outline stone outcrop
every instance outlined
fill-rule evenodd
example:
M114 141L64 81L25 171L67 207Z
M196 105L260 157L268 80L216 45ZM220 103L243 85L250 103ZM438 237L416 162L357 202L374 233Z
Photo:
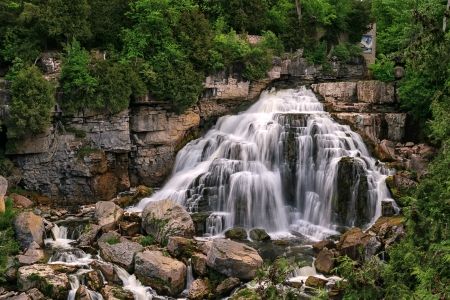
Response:
M194 224L188 212L180 205L175 203L169 199L151 202L146 206L142 212L142 226L146 232L154 237L161 244L166 245L168 241L169 236L178 236L187 238L191 238L194 236L195 230Z
M41 217L36 215L32 212L22 212L15 218L14 223L16 238L20 245L21 249L28 248L35 242L41 247L44 245L44 234L45 230L44 223Z
M116 205L115 203L107 201L100 201L96 203L94 214L94 217L97 219L98 225L102 227L103 232L107 232L111 230L115 230L118 226L118 223L121 219L123 215L123 209Z
M377 240L376 235L370 231L366 232L362 232L360 228L356 227L343 234L340 238L338 249L342 255L346 255L354 260L366 260L374 255L382 247L381 242ZM362 253L360 253L360 249L362 249Z
M145 285L150 286L157 291L158 294L175 296L182 292L185 286L186 274L186 266L181 262L163 254L161 251L147 251L141 252L136 254L135 273L138 279Z
M254 278L258 269L262 267L263 262L256 250L246 245L229 240L221 239L215 239L212 244L207 256L207 265L214 270L229 277L234 277L243 280L250 280Z

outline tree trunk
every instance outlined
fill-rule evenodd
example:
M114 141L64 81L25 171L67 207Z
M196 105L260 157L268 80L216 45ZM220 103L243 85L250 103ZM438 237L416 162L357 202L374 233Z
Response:
M298 2L301 0L295 0L296 8L299 21L300 20L302 19L301 3ZM449 1L450 3L450 0Z
M445 14L443 18L443 31L445 34L446 26L446 15L448 12L450 8L450 0L448 0Z

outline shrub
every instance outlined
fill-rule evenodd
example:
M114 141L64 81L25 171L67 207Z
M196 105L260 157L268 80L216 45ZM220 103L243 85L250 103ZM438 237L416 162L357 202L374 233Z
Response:
M322 43L315 47L313 48L315 49L309 48L305 49L304 56L308 61L311 64L321 64L325 62L326 61L327 49L327 45L325 41L322 42Z
M392 61L387 60L386 55L385 57L382 53L379 58L381 59L376 59L376 63L371 65L369 67L376 78L377 79L381 81L386 82L394 81L395 79L393 72L395 63Z
M10 91L12 100L10 111L6 121L8 138L21 138L27 135L37 133L44 132L46 128L50 125L51 115L51 109L54 105L54 94L55 88L43 78L41 73L35 65L22 70L12 83Z
M11 197L8 197L5 202L5 212L0 214L0 272L0 283L5 281L4 275L6 272L6 266L7 258L18 254L20 250L19 245L15 238L14 229L14 219L17 214L13 209L12 205L13 201Z
M145 247L148 246L155 244L155 238L154 240L153 236L144 236L140 238L139 241L140 244Z
M331 55L332 56L336 57L336 59L343 62L347 62L350 56L350 54L347 48L344 44L338 44L340 45L336 45L333 49Z
M112 245L119 244L120 242L120 238L116 236L108 238L107 237L104 241L104 242L109 244Z

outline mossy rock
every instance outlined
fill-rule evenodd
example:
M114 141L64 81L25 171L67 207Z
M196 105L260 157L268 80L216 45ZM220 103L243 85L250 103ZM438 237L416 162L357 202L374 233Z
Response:
M251 239L255 241L264 241L272 239L270 237L264 229L254 228L256 229L252 229L249 234Z
M154 190L152 188L144 186L145 185L141 185L137 187L136 190L131 198L133 203L135 203L143 199L143 198L150 197L154 192Z
M230 239L233 240L246 240L248 236L247 237L247 233L246 229L242 228L234 228L225 232L225 237Z

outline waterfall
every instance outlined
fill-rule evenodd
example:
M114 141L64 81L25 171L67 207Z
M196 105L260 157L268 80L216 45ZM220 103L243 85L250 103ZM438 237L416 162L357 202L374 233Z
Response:
M67 300L75 300L76 298L76 293L81 284L80 283L80 279L81 278L77 277L83 274L87 272L86 271L84 272L78 272L77 274L68 276L71 287L71 289L69 292ZM92 300L103 300L103 298L101 294L95 291L86 288Z
M259 227L271 233L292 230L319 240L334 233L338 227L365 226L381 215L381 200L391 197L384 181L387 171L381 166L376 166L360 136L345 126L335 122L310 90L302 88L298 90L266 91L261 94L260 100L244 113L238 115L221 117L214 128L203 137L189 142L177 155L172 176L166 185L150 198L146 198L129 210L141 211L149 202L168 198L185 207L190 212L212 212L206 222L207 232L214 236L231 227L240 226L248 229Z
M116 265L113 265L114 269L123 283L123 288L133 293L135 300L149 300L153 299L153 296L151 288L143 285L136 277L135 274L131 275L124 269Z

